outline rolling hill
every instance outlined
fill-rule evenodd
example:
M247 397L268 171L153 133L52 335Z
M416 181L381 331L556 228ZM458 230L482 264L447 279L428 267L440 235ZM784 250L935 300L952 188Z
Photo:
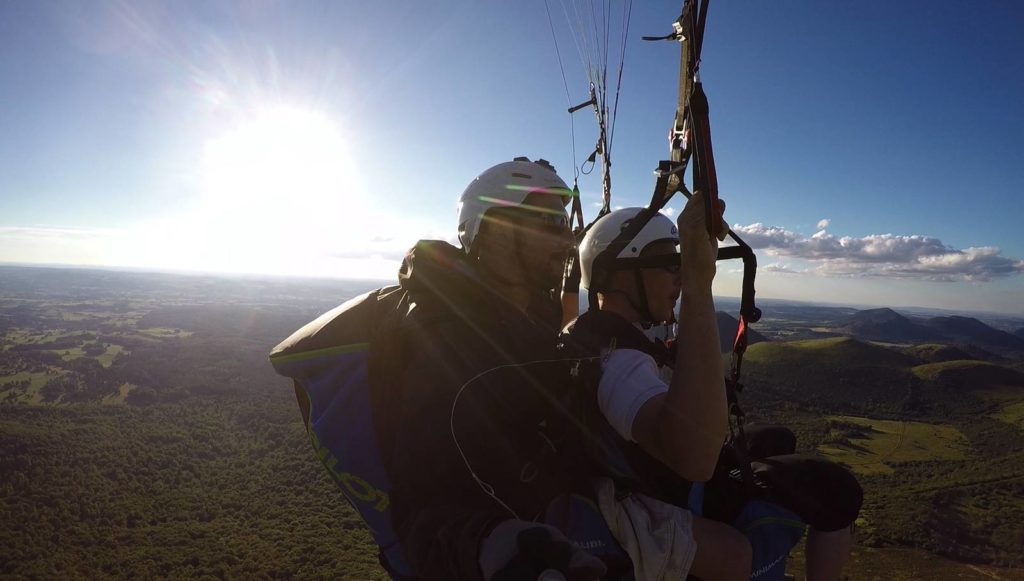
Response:
M764 343L749 349L747 353L747 361L776 365L805 367L810 366L821 366L837 368L863 365L889 367L903 367L916 365L916 358L899 351L848 337L833 337L833 338Z
M755 398L766 397L763 393L774 394L775 399L798 401L836 412L855 412L875 416L902 415L909 417L949 417L982 413L988 406L981 392L988 390L1024 388L1024 373L1012 367L971 359L938 360L966 353L956 348L939 345L929 345L908 349L884 346L847 337L783 342L778 341L759 343L748 348L745 369L749 381L757 385Z
M769 391L784 400L798 401L834 411L865 413L872 412L890 414L898 413L919 387L922 381L909 370L920 362L916 358L896 350L846 337L782 342L764 342L749 347L745 361L745 373L751 382L759 385L755 392Z
M1024 373L1007 367L983 361L969 360L955 360L926 364L917 366L912 369L913 373L918 377L941 387L962 390L996 389L1006 387L1024 387Z

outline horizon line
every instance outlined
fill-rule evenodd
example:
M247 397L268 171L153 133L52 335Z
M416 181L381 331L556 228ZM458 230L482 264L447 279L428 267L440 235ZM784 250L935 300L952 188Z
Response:
M318 282L347 281L360 281L390 284L398 282L386 279L351 276L310 276L279 274L260 272L228 272L151 267L80 264L16 262L0 260L0 267L60 269L71 270L86 270L146 274L156 274L176 276L205 276L229 279L251 279L256 278ZM916 305L903 305L817 301L768 296L760 296L756 301L773 301L788 302L803 305L836 308L850 308L861 310L882 308L911 310L910 309L1018 318L1024 321L1024 312L990 311L975 309L952 309L944 307L932 307ZM722 299L741 300L740 296L716 294L716 298Z

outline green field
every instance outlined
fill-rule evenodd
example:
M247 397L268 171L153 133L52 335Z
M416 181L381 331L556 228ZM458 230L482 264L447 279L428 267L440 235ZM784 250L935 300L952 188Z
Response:
M947 580L970 581L1024 581L1024 570L1002 568L962 563L918 549L900 548L878 548L854 546L848 566L844 569L844 579L851 581L898 581ZM787 567L787 573L793 574L797 579L802 579L805 571L802 544L793 553Z
M137 387L129 383L124 383L119 388L117 394L111 394L103 398L100 403L104 405L114 405L123 404L131 391Z
M5 349L21 344L36 344L54 341L75 334L73 331L59 330L39 330L21 329L18 328L9 330L4 338L9 344Z
M949 361L920 365L913 368L913 372L922 379L932 381L940 379L942 376L953 372L998 367L990 362L971 360L954 360Z
M1024 401L1019 401L1005 406L992 416L996 419L1016 426L1024 430Z
M9 376L0 377L0 402L9 402L26 403L36 405L42 403L41 389L53 375L42 372L20 372ZM14 384L29 379L29 386L15 389Z
M177 328L153 327L154 328L139 329L138 332L155 337L179 337L186 338L192 335L192 331L185 331Z
M68 361L79 358L85 356L85 352L82 348L76 347L77 348L62 349L52 350L52 352L59 354L64 361Z
M834 436L833 441L819 445L818 450L831 459L843 463L859 474L890 473L894 471L890 464L902 462L941 460L965 460L970 446L962 433L952 426L919 422L881 420L848 416L832 416L827 419L839 426L831 431L841 433ZM859 426L866 429L843 429L844 424Z
M97 361L105 368L109 368L117 354L121 353L124 350L122 346L115 344L109 344L106 351L96 357Z

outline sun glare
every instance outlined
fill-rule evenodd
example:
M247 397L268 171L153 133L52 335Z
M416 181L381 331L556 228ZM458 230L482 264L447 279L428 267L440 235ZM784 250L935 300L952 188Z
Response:
M206 269L242 272L279 272L283 274L307 273L316 266L309 263L317 249L344 250L347 238L362 228L359 217L364 206L346 142L335 121L320 112L284 106L255 110L229 131L207 142L204 152L201 202L195 224L204 246L200 255Z

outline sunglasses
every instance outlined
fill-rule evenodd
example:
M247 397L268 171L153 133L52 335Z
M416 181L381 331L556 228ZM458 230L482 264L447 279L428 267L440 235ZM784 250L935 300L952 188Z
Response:
M568 216L561 211L535 207L518 206L495 209L491 211L496 219L503 219L524 227L535 230L539 230L549 234L555 234L559 235L569 232L569 225Z
M681 271L680 254L676 253L670 253L627 259L630 268L653 269L663 270L674 276L678 275Z
M681 271L681 265L679 262L678 257L673 264L660 267L663 270L674 276L678 276Z

